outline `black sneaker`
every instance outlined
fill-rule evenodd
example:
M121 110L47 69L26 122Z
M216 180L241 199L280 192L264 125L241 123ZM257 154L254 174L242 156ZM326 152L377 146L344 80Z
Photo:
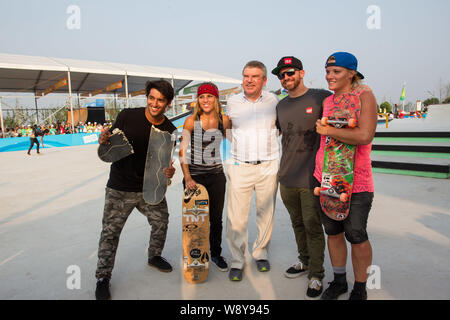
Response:
M110 286L109 279L105 278L102 278L97 281L95 294L96 298L96 300L107 300L111 299L110 288L109 290Z
M168 273L172 271L172 267L165 259L160 256L153 256L153 257L148 259L148 265L149 265L158 269L159 271Z
M324 292L322 295L321 299L324 300L337 300L339 296L347 292L348 290L348 286L346 281L344 282L333 281L329 283L330 285Z
M243 272L241 269L233 268L232 267L229 273L229 279L232 281L240 281L242 280Z
M211 259L216 265L219 269L219 270L224 272L228 271L228 266L226 262L222 256L212 256Z
M259 259L261 260L256 260L256 263L258 271L262 272L266 272L270 271L270 265L269 261L264 259Z
M317 299L318 299L321 294L323 289L322 282L320 279L314 277L309 280L308 287L306 294L306 299L310 300Z
M351 292L349 299L350 300L367 300L367 291L365 290L357 290L353 289Z
M299 261L286 270L284 274L287 278L295 278L305 274L308 269L308 267L304 265L301 261Z

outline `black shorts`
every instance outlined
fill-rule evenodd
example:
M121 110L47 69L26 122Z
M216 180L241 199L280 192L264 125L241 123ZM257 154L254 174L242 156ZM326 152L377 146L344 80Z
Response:
M315 196L316 204L320 213L320 217L326 233L328 235L335 235L345 232L345 238L352 244L359 244L368 240L367 227L368 216L371 209L374 196L374 192L362 192L360 193L353 193L351 197L351 203L348 217L342 221L337 221L330 218L323 212L320 203L319 196ZM314 178L314 187L320 186L320 183Z

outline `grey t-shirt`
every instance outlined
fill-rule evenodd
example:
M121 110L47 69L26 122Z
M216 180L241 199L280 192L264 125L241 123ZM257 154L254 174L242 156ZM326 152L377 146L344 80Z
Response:
M332 93L322 89L309 89L304 95L294 98L286 97L279 102L276 108L277 114L277 128L281 131L282 137L282 155L278 174L279 182L285 186L301 188L312 188L312 177L314 169L315 157L317 151L320 143L320 135L317 134L315 126L316 120L321 118L322 114L322 101Z

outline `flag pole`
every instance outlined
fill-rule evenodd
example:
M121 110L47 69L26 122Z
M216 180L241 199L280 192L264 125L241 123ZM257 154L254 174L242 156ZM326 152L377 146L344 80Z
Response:
M402 103L402 111L403 113L405 111L404 107L405 109L405 90L406 84L404 81L401 95L400 100Z

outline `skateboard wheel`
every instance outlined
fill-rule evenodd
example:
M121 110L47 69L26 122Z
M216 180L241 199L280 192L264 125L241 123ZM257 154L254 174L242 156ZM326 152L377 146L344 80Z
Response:
M321 124L325 126L326 124L327 126L328 118L329 117L323 117L321 120Z
M316 187L315 189L314 187L314 195L319 196L320 194L321 188L320 187Z
M348 121L348 127L352 128L356 127L357 123L357 120L353 118L350 118Z
M340 194L340 201L343 202L347 202L349 197L348 194L344 193Z

